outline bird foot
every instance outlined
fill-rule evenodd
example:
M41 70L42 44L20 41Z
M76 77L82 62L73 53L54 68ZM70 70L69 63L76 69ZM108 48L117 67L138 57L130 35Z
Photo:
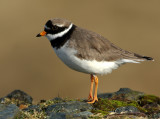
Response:
M93 100L93 96L91 95L89 95L88 100L88 101L92 101Z
M92 104L96 102L97 100L98 102L98 98L95 98L91 101L86 103L91 104Z

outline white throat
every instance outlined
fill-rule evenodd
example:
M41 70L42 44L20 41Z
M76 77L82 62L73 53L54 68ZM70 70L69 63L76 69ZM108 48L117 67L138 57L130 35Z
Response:
M53 40L59 37L62 37L64 35L72 28L73 24L70 24L70 26L68 28L61 32L56 34L47 34L46 37L47 37L49 41Z

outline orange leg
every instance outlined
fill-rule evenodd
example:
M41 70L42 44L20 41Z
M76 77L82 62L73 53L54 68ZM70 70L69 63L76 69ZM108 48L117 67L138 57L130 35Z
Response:
M93 77L94 77L95 85L94 97L92 101L87 103L91 104L93 103L95 103L93 102L98 101L97 95L98 83L98 78L95 74Z
M94 77L95 76L91 75L91 83L89 95L88 100L89 101L93 100L92 91L93 93L93 87Z

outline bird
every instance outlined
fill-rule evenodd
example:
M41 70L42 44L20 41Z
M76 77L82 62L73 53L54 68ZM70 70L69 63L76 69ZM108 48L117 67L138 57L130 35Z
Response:
M68 20L63 18L56 18L48 20L44 26L44 31L40 32L37 36L37 37L46 36L50 43L53 48L53 49L56 54L61 60L66 65L70 68L76 71L88 74L92 77L90 79L91 81L89 94L87 103L92 104L98 101L97 93L98 85L98 79L97 75L102 75L106 74L111 73L113 69L116 69L123 64L130 63L140 63L141 61L145 61L149 60L151 61L155 60L151 57L140 55L139 54L124 50L119 47L115 45L107 39L99 34L89 30L80 27ZM93 93L93 86L95 83L94 94Z

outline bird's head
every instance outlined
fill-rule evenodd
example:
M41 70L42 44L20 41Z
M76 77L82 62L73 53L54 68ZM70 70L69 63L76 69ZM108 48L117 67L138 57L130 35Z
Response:
M55 18L57 19L48 20L45 25L44 27L44 31L43 31L37 35L37 37L46 36L50 41L55 39L59 37L61 37L67 33L72 27L73 25L70 21L63 19Z

